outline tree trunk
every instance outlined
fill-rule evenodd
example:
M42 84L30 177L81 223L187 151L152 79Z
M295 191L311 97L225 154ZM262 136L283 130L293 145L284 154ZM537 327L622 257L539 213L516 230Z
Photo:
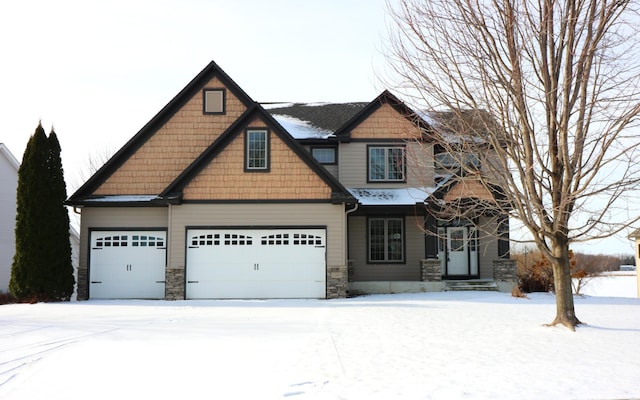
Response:
M570 262L568 244L556 245L553 250L555 256L551 261L554 277L554 285L556 300L556 319L547 326L553 326L561 324L574 331L576 326L583 323L575 316L574 302L572 290L571 279Z

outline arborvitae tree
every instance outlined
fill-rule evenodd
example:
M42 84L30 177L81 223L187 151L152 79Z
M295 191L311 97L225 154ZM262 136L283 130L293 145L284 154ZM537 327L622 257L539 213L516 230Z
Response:
M64 204L67 196L61 157L61 147L53 128L48 138L49 156L47 162L49 173L49 196L47 204L49 210L48 239L49 264L47 268L47 277L46 286L47 296L54 300L69 300L74 288L73 266L71 260L71 250L69 230L69 216Z
M66 188L63 181L60 157L60 147L54 132L48 140L40 123L27 145L18 174L16 229L16 250L13 262L9 287L11 294L21 301L45 301L68 300L73 290L73 270L71 264L71 254L69 238L69 224L67 212L62 203L66 197Z

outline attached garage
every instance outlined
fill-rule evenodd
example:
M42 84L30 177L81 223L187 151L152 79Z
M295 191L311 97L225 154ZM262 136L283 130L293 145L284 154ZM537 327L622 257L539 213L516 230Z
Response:
M303 298L326 298L326 228L225 229L227 228L208 229L193 228L187 230L186 272L186 299Z
M89 297L93 299L161 299L165 297L166 231L90 231L89 279Z

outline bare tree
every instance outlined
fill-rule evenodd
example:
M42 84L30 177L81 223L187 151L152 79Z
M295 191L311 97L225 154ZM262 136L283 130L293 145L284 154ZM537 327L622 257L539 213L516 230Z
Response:
M435 135L436 144L455 154L472 153L488 154L490 148L495 155L482 160L485 173L472 176L485 187L499 187L505 197L493 205L520 221L532 235L535 244L553 267L557 313L550 325L562 324L573 330L581 323L575 314L571 283L569 248L571 243L610 236L621 231L639 219L628 209L636 204L626 198L639 188L638 141L631 132L637 125L640 108L640 71L637 23L638 19L637 4L628 0L400 0L398 5L389 4L393 25L389 55L392 76L402 94L427 110L445 110L458 116L456 126L442 126ZM461 118L468 112L486 113L490 118ZM475 172L459 160L466 178ZM453 138L451 132L463 133Z

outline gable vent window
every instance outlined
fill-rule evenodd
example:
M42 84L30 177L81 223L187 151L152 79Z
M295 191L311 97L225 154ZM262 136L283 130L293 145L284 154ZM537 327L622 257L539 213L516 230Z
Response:
M225 103L226 98L226 94L224 89L205 89L203 102L204 106L203 114L224 114L226 110Z
M245 136L245 171L260 171L265 172L269 170L269 139L268 130L264 129L247 129Z

